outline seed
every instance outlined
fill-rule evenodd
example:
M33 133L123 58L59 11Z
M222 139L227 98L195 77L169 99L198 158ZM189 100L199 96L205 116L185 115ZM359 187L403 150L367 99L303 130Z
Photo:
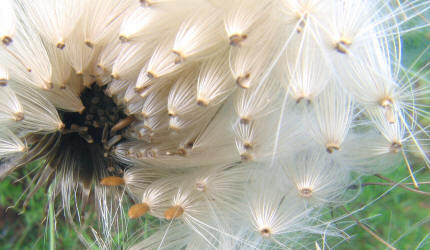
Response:
M135 204L129 208L128 213L129 218L135 219L133 218L138 218L146 214L149 209L149 208L148 204L144 203L138 203L140 204Z
M164 217L169 220L180 217L184 212L184 208L182 206L176 205L177 206L173 206L167 209L164 214Z
M101 185L110 186L119 186L125 184L125 180L121 177L115 176L111 176L103 178L100 182Z

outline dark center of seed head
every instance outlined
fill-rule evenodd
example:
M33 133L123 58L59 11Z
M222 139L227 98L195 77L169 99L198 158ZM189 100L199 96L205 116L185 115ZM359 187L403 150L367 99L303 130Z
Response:
M91 88L87 88L81 95L81 101L85 107L84 111L80 113L72 112L60 112L65 127L62 134L70 134L72 133L78 135L88 143L92 144L93 143L106 144L109 139L115 135L110 132L111 128L121 120L125 118L126 116L110 97L105 94L104 87L101 87L94 83Z
M110 152L114 147L118 143L122 140L121 132L132 122L126 123L123 121L133 121L132 117L127 117L109 96L105 95L105 87L101 87L94 83L91 88L86 88L82 93L80 97L85 109L81 112L72 112L58 111L64 125L61 131L60 139L51 156L50 161L59 163L56 165L68 168L72 165L71 171L76 171L80 181L89 186L91 181L94 176L98 176L106 170L108 171L110 175L119 176L123 175L124 165L114 161L110 156Z

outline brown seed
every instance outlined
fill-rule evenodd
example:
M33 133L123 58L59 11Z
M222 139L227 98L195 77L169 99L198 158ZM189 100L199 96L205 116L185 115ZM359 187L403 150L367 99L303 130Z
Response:
M250 153L246 152L244 154L243 152L240 156L242 161L249 161L253 160L253 157Z
M327 144L326 147L326 151L331 154L332 153L336 150L336 151L340 150L340 147L338 145L334 144Z
M0 81L0 86L6 86L8 83L8 79L1 78Z
M143 7L147 7L151 6L151 1L147 0L140 0L141 6Z
M61 50L65 48L65 43L63 42L58 42L56 45L57 48L61 49Z
M187 143L185 146L186 149L190 149L193 148L196 138L193 139L188 142Z
M335 44L335 48L339 53L346 54L348 51L349 46L351 45L351 41L350 41L346 39L342 39Z
M90 41L86 41L84 42L86 46L92 49L94 46L94 44Z
M149 208L148 204L144 203L138 203L140 204L135 204L129 208L131 209L128 210L128 215L130 219L138 218L146 214L149 209Z
M2 39L2 43L7 46L13 42L11 41L13 41L11 37L7 36L3 36Z
M173 53L176 57L174 61L175 64L179 64L184 62L185 61L185 57L183 56L181 52L175 51L173 51Z
M238 86L242 88L247 89L250 87L250 83L249 81L250 77L250 73L247 73L243 76L241 76L237 77L236 82Z
M242 44L245 39L246 41L247 35L245 34L234 34L229 37L230 45L233 46L237 47L241 47Z
M246 150L252 150L253 148L253 146L251 142L245 142L244 141L243 146Z
M403 145L399 142L393 142L390 147L389 151L392 153L397 153L401 150L402 146Z
M119 186L125 184L125 180L121 177L115 176L104 177L100 182L100 184L107 186Z
M168 111L168 115L169 117L173 117L177 116L176 112L175 112L171 110Z
M108 136L108 130L109 128L107 124L104 124L104 126L102 132L101 142L104 144L108 141L109 137L108 139L109 134Z
M177 205L169 208L164 212L164 217L169 220L180 217L184 212L184 208L181 206Z
M306 25L306 22L308 18L308 14L306 12L300 19L296 32L299 34L303 31Z
M270 237L272 233L270 229L268 228L264 228L260 229L260 234L265 237Z
M130 41L129 40L129 38L124 35L120 35L119 38L119 40L123 43Z
M154 73L150 71L147 72L147 77L151 79L158 78L158 76Z
M311 104L311 99L309 97L301 96L296 99L296 104L299 104L302 100L306 100L308 106L309 105Z
M76 124L71 124L70 129L71 130L75 131L76 132L86 132L88 131L88 127L82 126L80 126Z
M300 196L307 198L310 198L312 195L312 189L310 188L301 188L299 191Z
M111 128L111 132L115 132L120 130L130 125L136 118L133 116L129 116L121 120L117 123Z
M109 150L122 139L122 136L120 135L116 135L114 136L108 140L108 141L104 146L105 149L108 150Z
M197 105L201 106L202 107L207 107L209 104L209 100L208 100L204 98L198 97L196 101L197 101Z
M240 124L247 125L250 123L250 118L246 117L241 117L240 120Z

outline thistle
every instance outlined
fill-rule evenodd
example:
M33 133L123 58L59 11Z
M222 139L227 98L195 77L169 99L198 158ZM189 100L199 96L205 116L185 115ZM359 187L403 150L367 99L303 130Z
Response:
M113 248L112 235L125 231L127 222L148 214L164 222L158 231L127 247L134 249L249 249L311 247L317 235L342 237L342 228L322 218L327 209L344 205L357 196L350 188L357 176L395 170L398 161L404 160L416 187L418 186L409 157L411 153L419 156L428 168L430 163L427 152L428 128L420 124L420 119L428 114L427 106L418 102L428 99L429 86L415 88L417 81L424 80L424 69L416 75L401 66L401 36L408 31L402 24L430 10L430 4L425 1L391 4L384 1L356 0L278 0L274 1L130 0L121 1L109 0L7 0L2 3L0 21L0 176L4 178L19 167L38 160L44 164L34 178L36 189L46 184L52 187L51 199L61 197L61 208L71 224L81 221L83 212L96 207L104 237L100 248ZM128 218L122 218L123 210L128 210ZM29 190L28 201L35 190Z

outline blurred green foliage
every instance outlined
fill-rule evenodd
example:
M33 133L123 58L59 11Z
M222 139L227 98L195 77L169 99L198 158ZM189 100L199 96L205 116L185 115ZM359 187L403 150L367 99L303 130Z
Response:
M373 204L354 215L361 220L361 222L369 227L381 237L398 249L430 249L430 197L416 193L397 187L386 193L390 186L369 185L362 188L362 191L358 199L347 205L348 211L353 211L365 206L381 195L383 195ZM352 238L340 247L340 249L384 249L384 245L376 240L368 233L356 225L352 230L347 231ZM384 175L393 180L401 180L410 174L405 166L402 166L389 175ZM421 182L425 182L430 183L430 172L426 168L415 176ZM380 183L385 181L373 176L362 178L362 183ZM430 192L430 185L424 184L420 186L420 190ZM411 183L410 178L404 182ZM412 184L408 186L413 188Z
M35 162L6 179L0 183L0 249L18 249L22 250L29 249L48 249L49 239L48 240L47 210L48 204L47 189L43 188L36 192L28 204L24 211L22 207L22 202L28 192L26 189L34 184L32 183L31 172L39 163ZM60 249L79 249L79 243L76 233L69 227L65 226L65 221L61 220L62 216L58 216L58 221L56 227L56 242ZM17 175L22 179L15 179ZM16 202L20 199L20 203ZM12 207L15 203L16 206Z

